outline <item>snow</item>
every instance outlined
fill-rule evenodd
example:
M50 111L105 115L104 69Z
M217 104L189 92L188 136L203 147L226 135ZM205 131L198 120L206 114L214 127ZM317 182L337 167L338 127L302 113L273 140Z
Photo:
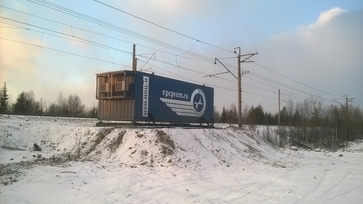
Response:
M0 115L0 183L0 203L363 203L363 167L362 158L363 142L350 143L350 147L335 152L280 149L273 147L256 132L220 125L213 129L191 128L95 127L97 120L90 119L4 115ZM34 142L41 147L42 151L33 151Z

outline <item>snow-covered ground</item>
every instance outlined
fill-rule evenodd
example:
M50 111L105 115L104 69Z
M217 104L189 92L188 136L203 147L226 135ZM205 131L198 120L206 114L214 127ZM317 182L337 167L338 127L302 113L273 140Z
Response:
M351 143L351 147L335 152L295 151L288 149L277 149L268 143L255 132L220 126L215 129L151 128L127 128L95 127L96 120L86 119L0 115L0 191L0 203L340 203L363 203L363 143ZM35 142L43 151L33 151Z

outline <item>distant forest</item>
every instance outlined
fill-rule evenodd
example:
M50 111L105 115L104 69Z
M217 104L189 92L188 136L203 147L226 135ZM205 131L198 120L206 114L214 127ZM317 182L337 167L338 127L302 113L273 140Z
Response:
M295 103L291 100L287 101L286 106L282 107L280 114L280 125L278 122L278 114L272 114L264 111L262 105L248 107L244 106L242 113L242 122L245 128L256 130L257 125L274 126L278 126L276 133L280 139L272 138L268 127L263 134L270 142L282 147L287 144L288 138L298 144L313 147L320 147L331 148L343 145L348 141L354 141L358 139L363 139L363 114L360 108L347 103L325 107L322 100L318 97L311 96L310 98ZM38 101L35 100L35 94L32 90L28 91L24 91L18 95L14 103L10 105L6 82L0 92L0 113L14 113L36 115L67 116L80 117L97 117L98 110L96 106L90 107L86 107L82 102L78 95L74 94L67 97L60 92L56 102L46 102L42 100ZM237 124L237 110L235 105L231 104L229 108L224 107L220 113L214 106L214 118L216 123L222 123Z
M0 113L13 113L35 115L41 115L62 116L85 117L97 117L97 107L86 107L82 102L78 95L74 94L67 97L60 92L56 102L47 102L42 100L38 101L35 100L35 94L32 90L28 91L24 91L17 96L16 101L12 104L10 104L9 99L9 95L7 92L6 82L1 89L0 96Z
M318 97L311 96L311 97L299 102L295 103L291 100L287 101L287 105L282 108L280 112L280 125L278 122L278 114L272 114L264 111L262 105L248 107L244 107L242 113L242 122L246 128L256 130L257 125L263 125L268 127L261 134L272 143L283 148L288 143L288 139L297 146L301 146L305 148L321 147L328 148L335 148L345 146L347 141L354 141L363 139L363 114L359 107L346 103L335 106L325 107L322 100ZM214 113L215 122L220 122L225 123L236 124L238 120L236 107L233 103L229 109L224 107L221 113L215 108ZM273 134L269 126L279 126L274 129L276 134ZM277 134L278 138L272 136Z

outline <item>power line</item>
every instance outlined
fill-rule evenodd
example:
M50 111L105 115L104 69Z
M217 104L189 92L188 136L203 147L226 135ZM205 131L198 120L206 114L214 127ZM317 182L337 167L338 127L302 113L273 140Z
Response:
M285 84L271 79L263 76L256 73L252 73L254 72L250 73L251 76L257 77L262 79L266 81L270 81L268 82L273 83L287 88L293 90L303 93L307 95L314 95L310 93L296 88ZM326 98L320 97L323 99L327 101L331 101L331 100Z
M84 43L92 45L95 45L99 47L106 48L114 50L117 50L128 54L132 54L132 53L122 50L112 47L102 44L93 41L85 40L85 39L74 36L71 38L64 38L66 39L70 40ZM68 37L72 36L69 34L63 33L45 28L43 27L33 25L11 19L5 18L5 19L13 21L35 27L53 32L58 33L62 35L66 35ZM170 63L163 61L165 62L163 62L159 60L155 60L161 63L167 64L173 66L201 74L207 74L207 73L195 71L195 70ZM244 83L244 85L260 89L269 91L270 92L275 92L264 88ZM37 32L41 32L40 33L63 38L65 37L63 37L46 33L39 31L34 30ZM233 82L232 80L224 79L226 78L221 78L221 79L229 82ZM84 42L75 40L72 38L77 38L82 40L86 42ZM265 81L267 79L271 81L276 83L276 82L270 79L266 78L265 77ZM64 53L71 54L73 53L66 52ZM88 58L90 57L82 56L80 57L84 57ZM280 85L284 85L285 84L279 83ZM28 28L23 28L29 30L31 30ZM56 50L52 49L54 51L58 51L60 50ZM93 58L89 58L94 60L96 60ZM260 76L261 79L264 76ZM306 92L304 92L307 94L310 94ZM329 101L331 100L326 99ZM139 56L142 57L144 56Z
M97 0L93 0L96 2L108 7L116 10L133 17L151 24L164 29L182 36L193 40L197 42L199 42L210 46L218 49L223 50L227 52L234 53L229 50L226 49L200 40L185 34L179 32L166 27L159 24L153 22L140 17L127 12L115 7L102 2Z
M312 94L290 86L284 84L270 79L265 77L258 74L255 75L257 76L264 79L264 80L271 81L274 83L279 84L282 86L284 86L290 89L296 90L296 91L304 93L308 95L312 95ZM200 74L204 75L208 75L207 73L196 71L195 70L170 63L163 61L165 62L158 60L153 60L155 61L169 65L173 66L190 71ZM260 87L244 83L244 85L251 87L260 89L275 93L275 91L274 91ZM244 91L244 92L255 95L271 99L278 100L275 98L267 97L249 92L248 91ZM230 82L235 83L233 82L235 81L224 78L219 78L221 79ZM295 96L292 97L296 98L304 100L305 99ZM323 99L327 101L331 101L332 100L321 97Z
M153 67L157 68L164 71L176 76L180 77L180 79L185 79L192 82L199 84L200 84L200 81L197 81L186 77L182 75L177 74L174 72L169 71L163 68L162 68L159 66L152 64L149 62L144 61L139 59L141 61L148 64ZM218 86L219 85L214 85L203 83L206 85L211 86L222 89L232 91L237 91L235 90L230 88Z
M39 26L18 21L11 19L5 18L4 19L8 20L34 27L35 27L53 32L69 37L67 38L60 36L47 33L27 28L23 28L25 29L38 32L44 34L69 40L83 43L96 46L103 48L107 48L111 50L117 50L131 55L132 53L102 44L101 44L97 42L85 40L85 39L77 37L77 36L70 37L71 36L70 34L60 32L52 30ZM163 62L159 60L155 60L157 61L166 64L178 67L183 69L201 74L206 74L208 73L200 72L196 71L192 69L180 66L181 65L175 65L167 62ZM263 89L265 88L254 86L255 85L244 84L247 86ZM223 78L220 79L231 82L235 83L234 82L234 81ZM84 41L81 41L75 40L74 38L80 39ZM143 56L138 56L141 57L145 57ZM12 25L14 24L10 24L8 25ZM3 17L0 17L0 18L4 18Z
M135 43L118 38L100 33L75 26L57 21L47 18L32 14L14 9L1 5L0 6L1 7L17 12L24 14L41 19L51 22L55 23L69 27L77 29L83 31L93 34L95 34L104 37L122 42L128 43L132 45ZM212 62L213 60L214 59L210 58L207 60L202 60L200 57L199 60L195 58L192 58L180 55L176 55L178 56L186 59L195 60L206 63L213 64ZM171 55L175 55L175 53L169 52L155 48L154 48L140 44L136 44L138 46L166 53ZM189 52L189 51L195 44L189 49L184 52ZM29 30L28 28L24 28L24 29L28 29Z
M139 60L145 63L146 64L150 64L149 61L151 60L166 64L172 66L176 67L190 71L203 75L208 74L203 72L193 70L193 69L188 68L177 65L171 63L165 62L158 60L156 60L148 58L147 61ZM274 93L276 92L265 88L256 86L254 85L243 83L244 86L255 88L267 91ZM221 79L228 82L235 84L235 81L220 77L222 78L219 79ZM141 56L144 58L147 58L143 56ZM255 94L250 92L249 92L251 94ZM154 64L153 66L155 66ZM166 71L165 69L164 71ZM268 96L267 98L269 98Z
M0 38L0 39L14 42L26 45L49 50L75 56L89 59L106 63L124 66L130 68L130 66L118 63L116 63L104 60L86 56L73 53L55 49L47 47L37 45L29 43L23 42L18 41L1 37ZM278 100L275 98L274 98L258 94L246 91L243 92L245 93L261 97L274 100ZM216 85L206 84L208 86L212 86L216 88L232 91L238 91L235 89L233 89ZM168 71L159 67L158 68L173 74L179 76L183 78L185 78L184 76L175 74L175 73ZM200 81L199 81L188 79L190 81L197 82L195 83L200 83ZM157 67L156 65L152 65L152 66ZM151 63L146 63L149 64Z
M174 72L169 71L158 66L151 64L150 63L139 59L139 60L152 66L162 70L169 73L173 75L175 75L183 79L188 79L186 80L191 81L199 84L201 82L199 81L193 80L181 75L179 75ZM248 94L257 96L269 99L276 100L278 99L274 98L258 94L247 91L243 91L243 92ZM230 91L237 91L237 89L233 89L216 85L214 85L203 83L206 84L208 86L212 86L216 88L222 89Z
M327 92L313 87L302 83L298 81L286 76L279 73L271 69L267 68L267 67L262 65L255 62L253 62L257 65L263 68L280 76L290 80L294 82L304 86L320 92L334 96L338 96L338 95Z
M21 13L38 18L45 20L62 25L69 27L73 28L84 31L90 33L98 35L112 39L131 44L136 44L131 42L117 38L111 36L96 32L85 29L78 27L74 26L64 23L56 21L46 18L36 15L28 13L3 6L0 5L0 7L1 7L14 11ZM189 54L189 56L196 57L196 58L192 58L181 55L176 55L177 56L195 61L199 61L205 63L212 64L213 59L211 58L206 57L202 60L198 60L197 58L202 59L202 58L199 57L194 55L194 56ZM162 50L146 46L141 44L137 44L137 45L145 48L154 50L158 51L172 55L175 55L174 53L169 52ZM68 34L65 34L69 36L74 36L73 32L72 35ZM191 48L190 49L185 51L185 54L187 51L188 53ZM226 64L229 66L231 65ZM192 48L194 46L193 44Z
M198 42L196 41L192 47L187 50L186 50L182 48L178 48L184 50L184 52L188 52L188 55L194 57L201 59L208 59L207 61L202 61L206 63L212 63L208 61L210 60L209 59L212 59L205 56L197 54L198 55L193 55L193 53L188 51ZM76 17L94 23L93 21L89 19L87 20L88 17L91 18L93 18L76 12L72 15L72 14L66 12L66 10L62 12L65 13ZM51 8L50 6L42 5L44 6L61 12L63 11L58 10L63 8L65 9L67 8L61 7L59 5L59 9ZM186 59L197 60L197 59L190 58L183 56L177 55ZM94 43L95 43L101 46L105 46L103 45L95 42L89 41L87 42ZM170 65L175 66L182 68L184 68L178 65L172 65L171 63L167 63ZM80 17L75 14L76 13L77 13L84 16L83 18ZM169 52L158 50L165 53L174 54ZM139 46L145 47L151 49L155 49L153 48L147 47L142 45ZM70 37L72 36L73 37L75 35L65 34ZM109 28L118 31L120 31L115 28ZM294 88L295 90L299 90L299 92L304 92L298 89ZM68 26L69 26L73 28L72 26L66 24L62 24ZM40 17L35 15L30 14L28 14L33 16ZM98 33L97 34L105 36L107 35L105 35ZM121 40L113 37L110 37L118 40ZM189 71L195 71L193 70L192 70L188 68ZM279 74L277 72L270 70L271 71L277 73L275 74ZM97 32L89 31L87 32L91 32L95 33ZM40 4L38 3L33 1L33 3ZM254 63L260 66L263 66L256 63ZM69 12L73 10L68 9L69 11ZM39 17L41 18L45 19L47 18ZM95 19L101 22L103 22L97 19ZM60 22L52 21L54 22L58 23ZM203 56L203 58L200 58L200 56ZM103 26L107 27L106 24ZM306 92L304 93L309 94L311 94ZM79 28L77 28L81 30L83 29ZM142 34L136 33L137 34L141 35ZM166 48L171 49L171 48L166 47ZM179 50L178 52L183 52ZM269 68L265 67L263 67L267 69ZM329 100L329 101L331 100L327 99L325 100ZM112 47L107 46L110 48ZM316 88L311 87L314 89ZM49 3L48 3L48 4L52 5ZM44 2L43 0L42 3ZM126 42L128 41L123 41ZM114 49L116 48L111 48ZM281 84L283 83L278 83ZM54 3L53 5L55 5ZM18 12L20 12L19 10ZM23 13L25 13L24 11ZM48 20L50 19L46 19ZM111 23L110 25L112 25ZM130 32L132 32L131 30ZM59 31L58 33L60 33ZM134 31L133 33L135 33ZM64 34L63 32L62 34ZM147 37L146 35L145 37ZM80 39L82 39L81 37ZM142 39L141 37L140 39ZM128 43L130 43L129 41ZM176 47L175 45L174 47ZM177 51L176 49L175 51ZM279 75L281 75L280 73ZM265 78L264 80L266 80ZM292 78L291 80L293 80ZM287 86L286 84L285 86ZM317 88L316 90L318 90ZM319 91L321 91L320 89ZM51 21L53 20L50 20ZM108 36L109 37L111 36Z
M126 67L130 67L130 66L118 63L115 63L113 62L100 59L86 56L73 53L56 49L42 46L37 45L29 43L19 41L5 38L1 37L0 38L0 39L9 41L13 42L30 46L34 46L35 47L49 50L65 54L67 54L75 56L89 59L102 62L107 63L118 65Z
M32 0L27 0L29 1L36 4L46 7L53 10L61 12L89 22L120 32L139 39L150 42L157 45L182 53L188 51L184 49L165 42L152 38L136 32L120 27L115 25L84 14L75 11L46 1ZM209 60L211 59L207 57L190 51L186 54L193 56L196 56L203 59Z
M132 53L127 51L116 48L106 45L93 41L92 41L82 38L75 36L69 35L71 34L64 33L57 31L53 30L43 27L19 21L12 19L7 18L0 16L0 18L6 19L7 20L12 21L29 26L44 30L62 35L69 37L70 38L66 38L64 37L51 34L27 28L25 28L23 29L29 30L33 30L33 31L48 35L65 39L69 40L83 43L100 47L107 48L111 50L115 50L129 54L133 54ZM78 39L82 41L75 40L73 39Z
M258 96L270 99L275 100L277 101L278 99L266 96L254 93L246 91L243 91L243 93L248 93L249 94Z
M302 93L308 95L306 96L310 96L314 94L310 93L304 91L287 85L276 81L257 74L258 75L252 77L260 78L265 81L271 83L271 84L270 84L262 82L262 81L246 76L245 77L249 79L257 82L268 86L271 87L275 88L276 90L280 89L285 92L294 93L294 94L292 97L303 100L307 99L301 98L305 96L286 90L289 89L294 90L294 91ZM279 87L271 85L272 84L274 84L280 85L281 86L286 88L288 89L282 89ZM331 100L330 99L322 98L323 100L328 101L330 102ZM275 91L270 91L273 92L277 92ZM282 94L284 95L283 92Z

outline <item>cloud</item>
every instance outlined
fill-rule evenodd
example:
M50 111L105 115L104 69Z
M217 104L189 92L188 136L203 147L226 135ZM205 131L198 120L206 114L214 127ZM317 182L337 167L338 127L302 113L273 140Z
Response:
M363 87L363 83L361 79L363 75L363 61L361 55L363 52L363 37L363 24L363 15L361 10L351 11L344 10L337 7L321 13L318 18L313 24L298 26L296 30L292 32L285 32L271 37L260 46L259 51L259 59L260 63L275 71L314 88L340 96L346 93L351 96L363 101L363 97L362 92L356 91L358 87ZM320 95L329 100L338 97L311 89L276 75L266 70L256 67L257 71L265 76L269 74L272 79L308 92L314 95ZM285 86L281 89L287 89Z
M346 10L344 10L338 7L336 7L326 11L322 12L319 16L318 20L313 24L312 23L311 27L317 26L321 26L330 21L335 17L343 13L344 12L346 12Z

